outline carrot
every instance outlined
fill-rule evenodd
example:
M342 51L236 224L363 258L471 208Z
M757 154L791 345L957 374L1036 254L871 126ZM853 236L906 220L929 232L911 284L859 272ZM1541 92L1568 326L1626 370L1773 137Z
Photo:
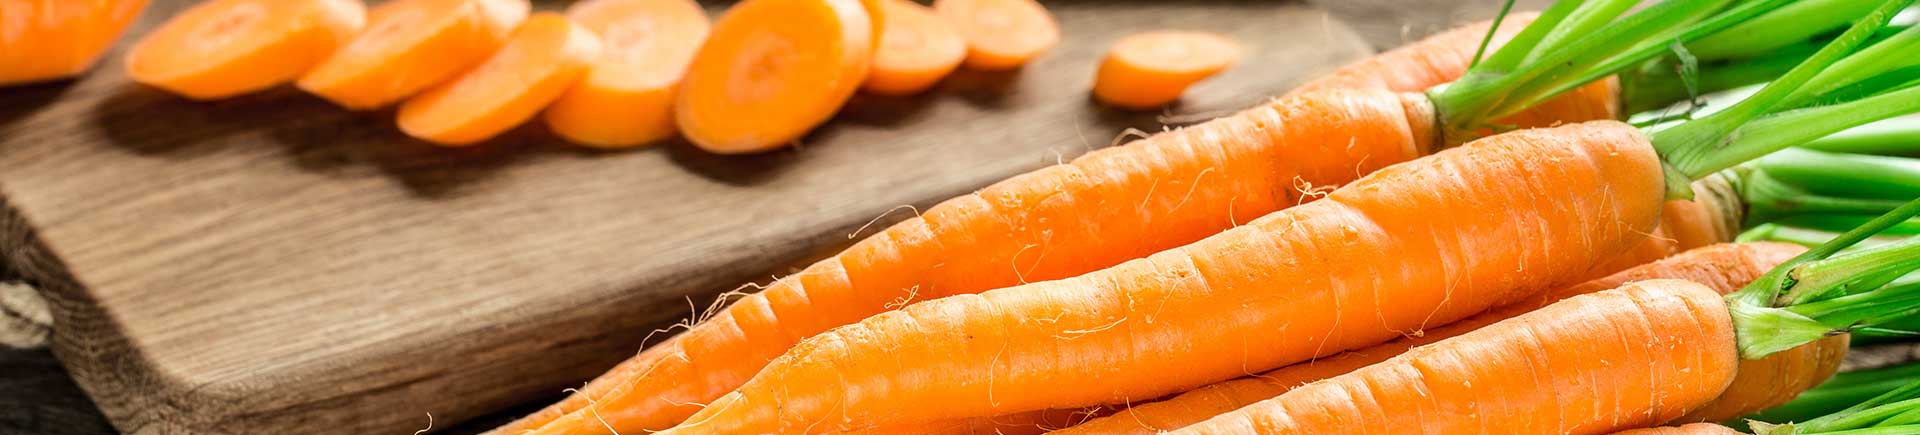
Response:
M264 89L294 80L324 59L366 25L365 7L357 0L215 0L196 5L140 39L131 49L127 58L127 71L132 80L197 100L219 99Z
M1081 276L923 302L808 338L732 393L723 396L665 435L794 432L817 425L824 430L858 428L843 426L920 421L1118 402L1182 391L1256 370L1268 369L1385 341L1409 331L1445 324L1574 279L1598 260L1627 250L1653 227L1663 197L1660 163L1643 135L1623 123L1600 121L1499 135L1384 169L1332 192L1329 198L1277 212L1197 242ZM1145 357L1164 353L1198 356L1178 359ZM1550 172L1530 166L1559 161ZM1518 211L1512 204L1543 204Z
M1096 98L1108 104L1128 109L1146 109L1166 105L1178 99L1188 86L1222 71L1234 64L1240 56L1237 44L1222 35L1204 32L1156 31L1130 35L1115 42L1109 49L1098 69L1092 92Z
M1060 30L1053 16L1040 4L1033 0L934 0L933 7L936 13L957 28L966 41L968 49L964 64L969 69L992 71L1010 70L1021 66L1054 47L1060 41Z
M1613 433L1617 435L1745 435L1745 434L1723 425L1711 423L1694 423L1681 426L1669 427L1659 427L1627 430Z
M401 130L410 136L443 145L456 146L480 142L523 123L556 98L581 77L599 55L600 43L592 31L557 13L536 13L522 25L499 51L475 68L455 80L438 86L406 101L399 110L398 121Z
M1469 67L1482 41L1491 35L1488 51L1500 47L1511 39L1525 26L1533 22L1540 15L1535 12L1520 12L1506 16L1500 26L1495 27L1492 20L1471 23L1443 31L1414 42L1348 64L1324 76L1301 85L1289 91L1287 96L1338 89L1387 89L1406 92L1419 91L1460 78Z
M934 14L931 9L907 0L880 0L888 19L877 50L872 68L862 89L868 92L885 95L907 95L923 92L955 69L966 56L966 42L954 27Z
M1324 196L1327 189L1384 166L1426 154L1433 135L1433 115L1420 96L1392 94L1439 84L1402 81L1372 83L1399 88L1312 93L1285 98L1224 118L1082 156L1069 163L1026 174L940 204L861 241L850 248L743 299L673 340L640 353L536 417L551 418L557 413L576 414L554 422L549 433L599 430L601 419L621 433L668 428L742 382L801 339L912 302L1024 283L1074 276L1185 244L1275 211ZM1388 77L1390 72L1367 73L1368 68L1409 68L1466 63L1477 49L1478 39L1446 38L1459 44L1415 43L1425 51L1396 50L1381 55L1391 61L1357 63L1342 70L1341 76ZM1569 95L1569 104L1544 104L1571 114L1558 119L1572 121L1613 110L1613 94L1583 91ZM1418 75L1444 80L1444 71L1421 71ZM1089 208L1082 204L1134 204L1138 206Z
M1652 280L1631 283L1616 289L1578 296L1402 355L1354 372L1297 388L1285 394L1171 433L1176 434L1386 433L1600 433L1661 424L1718 395L1733 380L1738 360L1731 314L1719 294L1699 284L1681 280Z
M0 7L0 86L38 82L71 77L82 73L95 64L102 53L112 46L123 30L148 4L148 0L13 0Z
M572 142L600 148L623 148L655 142L672 136L676 131L673 118L674 94L692 56L706 37L710 24L701 6L692 0L590 0L574 4L566 10L569 18L593 31L601 37L603 51L589 73L546 109L543 120L554 133Z
M791 143L832 116L848 100L866 76L873 59L873 41L879 36L872 34L868 15L861 4L852 0L748 0L731 7L715 25L705 45L695 55L677 97L675 121L685 137L707 151L728 154L761 152Z
M295 82L299 88L352 110L371 110L391 104L454 77L485 60L505 42L515 28L528 14L530 6L526 0L393 0L374 7L368 12L366 29Z
M1182 428L1254 403L1277 396L1301 385L1348 373L1402 354L1413 348L1437 342L1533 311L1571 297L1615 288L1628 282L1655 279L1683 279L1703 284L1721 293L1728 293L1743 287L1769 270L1805 250L1797 245L1774 243L1718 244L1691 250L1590 281L1552 291L1457 322L1382 344L1281 368L1254 376L1210 385L1160 401L1140 405L1060 431L1061 435L1124 434L1150 434ZM1807 384L1791 391L1797 392L1812 386ZM1830 358L1836 368L1839 358ZM1758 373L1781 373L1773 371L1754 371Z

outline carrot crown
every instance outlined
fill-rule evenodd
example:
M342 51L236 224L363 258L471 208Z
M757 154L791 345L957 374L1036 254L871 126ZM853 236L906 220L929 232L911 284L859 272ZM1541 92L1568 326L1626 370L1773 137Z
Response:
M1443 124L1442 133L1448 143L1460 143L1472 138L1492 120L1507 116L1592 81L1625 70L1674 50L1684 51L1680 44L1725 30L1788 4L1786 0L1761 0L1736 3L1728 0L1675 0L1663 2L1629 13L1638 0L1558 1L1499 50L1481 59L1477 54L1475 64L1455 83L1429 91ZM1840 0L1810 0L1816 3Z
M1902 224L1920 213L1920 199L1915 199L1896 209L1780 265L1742 289L1727 296L1734 321L1738 346L1742 357L1758 358L1812 341L1864 327L1870 327L1920 311L1920 281L1890 285L1900 277L1920 268L1920 236L1906 238L1896 242L1842 252L1881 232Z

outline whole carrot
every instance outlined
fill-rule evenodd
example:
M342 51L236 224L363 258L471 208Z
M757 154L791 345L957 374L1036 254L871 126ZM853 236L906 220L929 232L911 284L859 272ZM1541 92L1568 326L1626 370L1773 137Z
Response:
M1227 117L1088 154L1069 163L1041 169L941 203L739 301L707 321L622 363L568 398L492 433L515 434L551 424L546 433L656 430L672 426L740 383L802 338L917 301L1081 274L1197 240L1273 211L1319 198L1325 190L1378 168L1428 153L1434 134L1432 108L1418 95L1395 93L1423 89L1460 74L1476 48L1487 24L1460 29L1341 69L1325 81L1389 88L1305 94L1284 98ZM1541 106L1555 113L1521 115L1552 122L1615 118L1613 84L1603 83ZM1390 77L1395 73L1376 69L1395 69L1435 81L1368 82L1354 77ZM581 412L592 402L596 411Z

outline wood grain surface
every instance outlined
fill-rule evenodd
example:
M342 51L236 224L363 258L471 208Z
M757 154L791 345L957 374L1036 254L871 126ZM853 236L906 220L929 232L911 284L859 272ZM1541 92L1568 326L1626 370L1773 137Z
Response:
M1068 40L1021 73L955 75L930 96L896 99L860 96L834 122L793 149L752 157L714 157L681 143L624 153L588 152L559 143L538 127L523 128L474 149L444 150L406 139L392 127L392 112L348 113L287 88L216 103L191 103L125 82L116 55L80 81L6 89L0 99L0 258L50 298L55 326L53 351L119 430L136 434L403 433L424 427L429 413L443 426L572 386L634 351L647 331L679 320L719 292L769 277L848 242L848 233L879 216L881 225L912 213L898 205L925 204L1102 146L1127 128L1160 129L1156 114L1118 113L1088 103L1085 94L1094 63L1107 42L1127 32L1156 28L1204 29L1235 35L1252 53L1241 67L1196 89L1179 113L1215 113L1244 106L1370 51L1358 36L1317 9L1292 2L1052 2ZM134 37L191 2L159 0L130 32Z

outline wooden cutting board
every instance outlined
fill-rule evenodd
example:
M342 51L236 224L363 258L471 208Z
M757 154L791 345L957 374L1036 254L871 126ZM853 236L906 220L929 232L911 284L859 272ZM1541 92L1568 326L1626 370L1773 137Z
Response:
M1236 36L1250 53L1240 67L1197 88L1175 114L1217 114L1251 104L1369 52L1365 42L1321 11L1298 3L1086 1L1051 3L1067 38L1057 49L1019 73L958 73L930 95L911 98L857 97L838 118L794 148L750 157L716 157L680 143L627 152L595 152L569 146L533 125L473 149L439 149L405 138L393 127L392 112L350 113L288 88L211 104L188 102L125 81L116 52L91 75L75 82L0 89L0 250L8 266L39 285L55 309L55 352L117 427L133 434L407 433L426 426L429 413L442 426L576 385L635 351L647 331L678 321L719 293L747 282L762 282L850 242L849 233L869 222L884 224L913 214L899 205L924 205L1109 144L1124 129L1160 130L1159 113L1122 113L1090 103L1085 92L1104 45L1129 32L1163 28L1211 30ZM130 40L192 2L158 0L128 34Z

